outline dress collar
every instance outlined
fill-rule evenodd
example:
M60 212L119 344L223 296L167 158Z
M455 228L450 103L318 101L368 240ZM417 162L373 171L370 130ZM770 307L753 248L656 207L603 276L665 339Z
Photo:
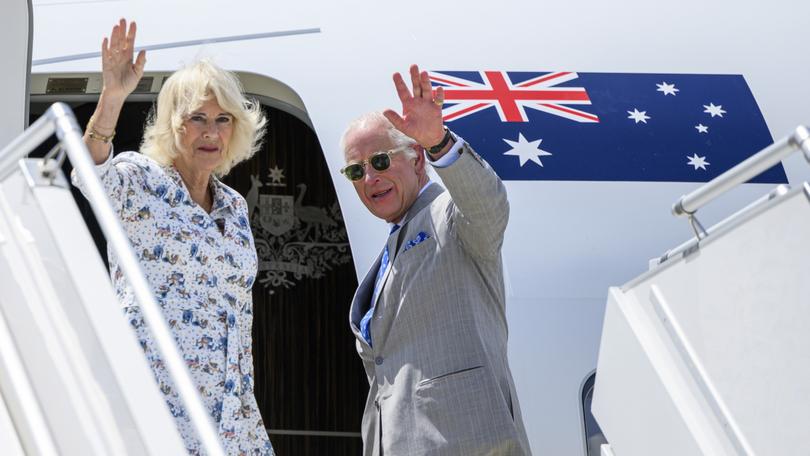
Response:
M216 177L212 174L209 178L208 184L213 196L213 202L210 214L212 216L217 212L224 210L232 211L238 197L235 191L231 189L223 183ZM165 171L175 183L177 185L185 191L190 200L190 193L178 170L172 165L164 167Z

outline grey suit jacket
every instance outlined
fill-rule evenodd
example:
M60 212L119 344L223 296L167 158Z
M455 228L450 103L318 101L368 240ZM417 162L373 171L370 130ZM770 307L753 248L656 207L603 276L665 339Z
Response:
M436 169L449 191L434 183L423 192L408 212L400 229L388 238L391 266L384 277L371 323L372 347L359 335L359 322L369 307L379 263L379 257L358 288L350 309L350 323L370 384L362 425L365 456L405 456L428 455L474 456L479 455L531 455L507 358L507 331L501 249L509 211L505 188L488 164L465 144L460 157L449 167Z

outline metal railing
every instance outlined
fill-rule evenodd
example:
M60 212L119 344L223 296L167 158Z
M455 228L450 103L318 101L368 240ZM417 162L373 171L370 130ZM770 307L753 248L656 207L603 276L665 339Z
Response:
M698 242L709 234L698 220L695 215L698 210L713 200L726 192L758 175L774 166L797 150L802 150L806 160L810 163L810 130L804 126L798 126L791 135L783 138L740 163L688 194L682 196L672 205L672 214L678 216L686 216ZM673 256L668 253L660 260Z
M83 135L70 108L62 103L55 103L22 134L0 151L0 182L4 180L17 169L19 160L26 156L38 146L55 134L62 148L66 153L79 177L85 185L85 193L111 249L117 255L120 266L133 291L175 386L206 454L210 456L225 456L224 451L210 416L205 408L159 306L141 268L133 249L112 207L100 180L95 171L95 165L83 140Z
M806 126L798 126L792 134L778 141L752 156L688 194L681 197L672 207L673 214L677 216L692 216L698 210L720 195L769 169L800 148L804 153L805 158L810 162L810 132Z

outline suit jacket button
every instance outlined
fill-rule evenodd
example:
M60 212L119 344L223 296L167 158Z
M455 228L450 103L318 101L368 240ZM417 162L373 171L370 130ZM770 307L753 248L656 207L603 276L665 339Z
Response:
M380 365L382 365L384 361L383 357L378 356L378 357L375 358L375 364L379 366Z

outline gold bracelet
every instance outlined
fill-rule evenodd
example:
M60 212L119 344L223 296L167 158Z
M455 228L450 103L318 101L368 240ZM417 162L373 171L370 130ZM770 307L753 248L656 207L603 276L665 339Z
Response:
M104 135L100 133L94 129L94 119L92 116L88 123L86 131L87 136L91 139L102 142L107 144L111 142L115 136L115 130L109 135Z

